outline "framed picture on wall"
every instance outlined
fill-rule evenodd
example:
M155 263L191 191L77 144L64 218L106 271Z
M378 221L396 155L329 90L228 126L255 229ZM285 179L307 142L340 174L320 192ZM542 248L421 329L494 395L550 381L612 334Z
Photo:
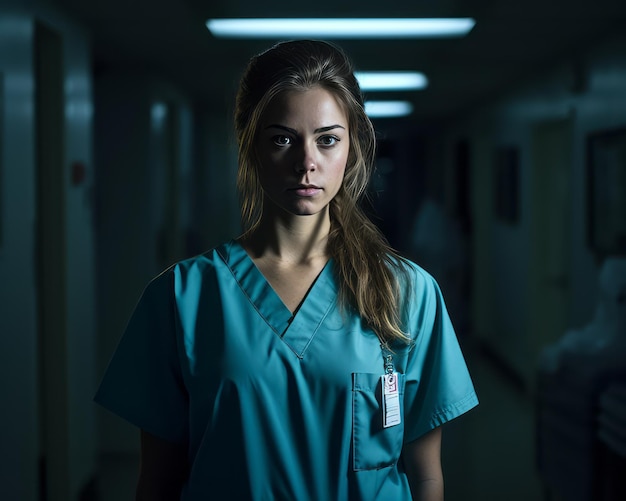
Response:
M520 209L519 181L519 148L512 146L503 146L496 149L495 155L494 176L494 208L497 219L507 223L513 224L518 222Z
M589 246L596 255L601 259L609 255L626 255L626 127L618 129L592 133L587 138L587 230Z
M461 224L464 233L471 231L472 224L471 189L471 161L470 142L466 139L461 139L456 144L454 150L454 170L453 174L454 178L452 197L450 202L452 214Z

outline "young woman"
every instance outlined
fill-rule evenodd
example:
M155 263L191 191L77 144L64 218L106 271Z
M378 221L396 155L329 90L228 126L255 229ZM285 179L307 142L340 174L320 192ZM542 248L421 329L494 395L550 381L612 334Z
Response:
M441 425L477 405L477 398L439 289L433 279L416 265L396 254L358 206L374 164L374 130L364 111L362 96L348 59L338 47L317 40L280 43L250 61L238 91L235 123L239 146L239 185L244 229L243 235L201 255L176 264L148 284L102 381L96 401L141 428L141 467L137 499L374 500L443 499L443 480L440 457Z

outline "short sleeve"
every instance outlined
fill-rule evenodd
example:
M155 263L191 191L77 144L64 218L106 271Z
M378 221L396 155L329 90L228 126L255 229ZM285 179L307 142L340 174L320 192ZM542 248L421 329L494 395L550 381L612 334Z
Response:
M409 442L466 412L477 405L478 401L468 369L444 303L440 289L432 277L420 274L416 290L414 309L411 315L411 321L415 342L410 348L407 359L405 397L405 442Z
M183 443L187 440L188 418L188 398L181 373L176 334L176 314L173 290L173 272L166 271L151 282L144 291L108 366L94 399L97 403L143 430L175 443Z

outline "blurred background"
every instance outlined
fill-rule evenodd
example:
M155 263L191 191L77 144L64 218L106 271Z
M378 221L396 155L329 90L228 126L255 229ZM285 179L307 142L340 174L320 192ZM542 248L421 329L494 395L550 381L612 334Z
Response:
M458 38L338 40L360 70L414 70L423 72L430 82L426 90L366 94L367 99L404 99L414 111L401 118L373 118L379 137L377 168L371 187L369 210L394 247L429 270L440 283L481 400L480 407L446 426L443 455L448 500L626 500L626 392L624 388L626 351L626 3L621 0L566 0L512 2L485 0L346 1L339 4L273 3L249 0L62 0L38 1L0 0L0 386L4 403L0 421L0 493L6 500L132 500L138 460L138 431L92 404L93 393L143 288L150 279L174 261L194 255L240 233L235 183L236 153L231 116L238 78L250 57L277 41L269 39L217 39L204 26L209 17L473 17L477 23L467 36Z

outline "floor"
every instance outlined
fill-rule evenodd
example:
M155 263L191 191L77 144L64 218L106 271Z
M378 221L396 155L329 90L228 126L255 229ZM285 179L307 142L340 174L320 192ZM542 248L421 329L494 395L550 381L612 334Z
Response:
M446 485L446 501L542 501L543 497L541 486L534 467L533 411L530 399L513 384L483 352L468 345L464 349L481 404L469 413L445 425L442 456ZM100 495L98 501L129 501L133 499L139 459L135 456L101 457Z
M542 487L534 465L534 412L531 399L483 351L463 346L480 402L479 406L468 413L445 425L443 436L442 461L444 466L446 501L539 501L544 499Z
M134 501L135 497L135 488L137 479L139 462L139 457L134 455L107 455L100 458L100 477L97 484L99 491L95 501Z

